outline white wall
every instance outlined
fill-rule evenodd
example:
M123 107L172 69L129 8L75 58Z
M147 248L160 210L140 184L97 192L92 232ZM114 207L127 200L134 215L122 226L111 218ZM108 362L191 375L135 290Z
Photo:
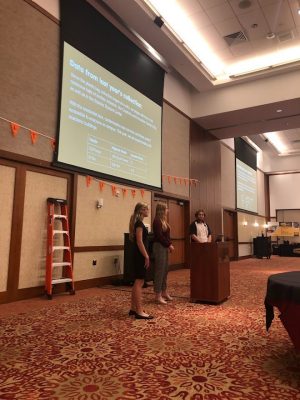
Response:
M300 167L300 156L294 156L270 157L265 154L264 153L263 160L263 165L262 169L267 173L273 173L285 171L299 171Z
M193 94L192 99L192 117L194 118L237 110L286 100L300 97L300 71L295 71L287 73L236 85L222 88L207 92Z
M164 99L171 103L174 106L185 114L190 117L191 116L192 102L191 97L192 99L192 91L191 86L184 81L178 74L172 73L166 73L165 77L164 88Z
M300 173L295 173L293 174L271 175L269 178L270 202L270 213L271 217L276 217L276 209L300 209Z

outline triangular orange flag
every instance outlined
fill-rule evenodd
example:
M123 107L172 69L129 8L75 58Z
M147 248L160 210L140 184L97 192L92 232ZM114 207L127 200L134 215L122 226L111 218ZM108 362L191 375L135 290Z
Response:
M19 130L20 127L21 126L16 123L12 122L10 123L11 127L11 130L14 137L16 136Z
M111 184L112 194L114 197L116 194L116 186L112 185Z
M122 188L123 197L125 197L127 193L127 189L126 188Z
M51 139L51 145L53 149L54 151L55 149L56 141L53 139Z
M168 182L170 185L171 181L171 177L170 176L166 177L168 178Z
M146 190L142 189L140 190L142 198L144 197L145 191Z
M133 198L134 198L136 194L136 190L135 189L131 189L131 193Z
M89 187L91 183L91 178L92 180L91 176L86 176L86 186Z
M37 140L38 134L38 133L32 130L30 130L31 141L33 145L34 144L35 144Z
M100 191L102 191L105 185L105 183L101 181L99 181L99 187Z

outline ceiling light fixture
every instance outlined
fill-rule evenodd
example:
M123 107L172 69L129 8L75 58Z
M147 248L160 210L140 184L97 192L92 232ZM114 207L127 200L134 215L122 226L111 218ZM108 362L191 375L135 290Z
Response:
M240 9L246 9L250 7L252 3L250 0L240 0L239 4L238 5Z
M275 38L276 36L274 32L270 32L266 35L266 39L270 40Z

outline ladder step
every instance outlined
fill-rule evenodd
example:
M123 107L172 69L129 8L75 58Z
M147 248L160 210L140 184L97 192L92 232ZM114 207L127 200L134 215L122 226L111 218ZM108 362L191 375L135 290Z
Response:
M66 246L53 246L53 251L58 250L69 250L70 252L70 247Z
M52 280L51 284L52 282L53 286L54 284L65 283L72 282L72 279L70 278L61 278L57 279Z
M68 235L68 231L60 230L53 230L53 235L58 234L64 234Z
M54 262L53 264L52 262L52 267L68 266L71 266L71 263L69 262Z
M52 216L56 219L67 219L67 217L68 216L59 214L55 214Z

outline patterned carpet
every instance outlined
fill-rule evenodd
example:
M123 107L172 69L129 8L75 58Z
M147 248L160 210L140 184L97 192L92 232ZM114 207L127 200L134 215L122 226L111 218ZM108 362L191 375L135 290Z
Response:
M144 290L145 309L154 315L156 319L149 321L136 320L128 317L130 288L114 288L98 289L97 295L83 297L77 296L54 297L51 302L44 299L41 307L19 313L12 308L11 315L4 315L0 320L0 399L47 400L65 399L72 400L127 400L134 399L227 400L232 399L271 400L300 399L300 355L296 353L277 315L268 334L265 330L264 299L267 279L270 274L299 269L300 258L285 258L273 257L269 260L250 259L231 263L231 299L218 306L189 303L189 270L170 271L169 278L170 293L174 296L174 301L165 306L155 305L151 286Z

